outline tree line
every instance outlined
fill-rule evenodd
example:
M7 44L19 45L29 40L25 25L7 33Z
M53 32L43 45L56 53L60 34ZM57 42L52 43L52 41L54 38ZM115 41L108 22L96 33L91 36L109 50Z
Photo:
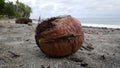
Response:
M16 18L23 17L27 17L27 19L30 15L30 14L32 11L31 7L28 7L30 6L23 4L25 3L20 2L17 0L15 4L12 2L5 2L5 0L0 0L0 15L3 16L1 15L6 15L10 18Z

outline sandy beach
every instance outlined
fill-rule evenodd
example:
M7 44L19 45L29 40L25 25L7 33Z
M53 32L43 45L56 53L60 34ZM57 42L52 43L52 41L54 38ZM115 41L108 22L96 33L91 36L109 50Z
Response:
M35 34L35 30L36 24L34 24L31 26L24 24L18 24L5 22L4 24L2 20L2 22L0 22L0 68L120 68L120 29L107 28L103 28L91 27L83 26L85 41L80 49L74 54L73 55L61 58L54 58L48 57L41 52L41 51L36 44L34 36Z

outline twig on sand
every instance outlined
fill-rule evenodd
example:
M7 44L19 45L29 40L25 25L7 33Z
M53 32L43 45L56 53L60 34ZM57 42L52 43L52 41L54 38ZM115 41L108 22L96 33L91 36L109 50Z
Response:
M86 46L82 46L82 48L84 48L86 50L91 51L91 49L95 49L91 46L94 46L90 43L87 43L86 41L84 42L88 45Z
M84 46L81 47L84 48L86 50L91 51L91 50Z
M21 56L11 51L7 51L13 55L12 59L13 58L15 57L19 57Z

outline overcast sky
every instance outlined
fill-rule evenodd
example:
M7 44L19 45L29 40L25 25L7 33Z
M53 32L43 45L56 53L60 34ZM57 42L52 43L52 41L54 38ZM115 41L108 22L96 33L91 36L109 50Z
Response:
M120 0L19 0L19 1L24 3L28 5L32 8L32 12L30 17L33 18L39 19L37 18L40 16L42 17L45 18L53 16L64 15L71 15L78 18L94 18L92 17L97 18L120 18ZM11 1L15 2L17 0L8 0Z

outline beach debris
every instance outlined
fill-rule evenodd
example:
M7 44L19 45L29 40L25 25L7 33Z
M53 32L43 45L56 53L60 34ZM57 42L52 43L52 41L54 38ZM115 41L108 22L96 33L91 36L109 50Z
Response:
M29 41L31 39L27 39L24 41Z
M5 26L0 25L0 28L5 28Z
M36 43L43 53L47 55L48 56L57 57L61 57L70 55L74 53L78 50L79 50L82 45L82 44L84 40L84 36L83 32L82 27L79 21L73 17L69 15L65 15L67 16L62 16L52 17L41 22L41 24L40 22L36 28L35 38L36 42Z
M42 20L41 16L39 16L38 22L39 24Z
M88 45L86 46L82 46L83 49L90 51L94 49L93 45L92 44L85 41L84 42Z
M84 59L83 58L71 57L68 59L75 62L82 62Z
M9 55L5 54L1 54L0 56L0 60L2 60L2 62L6 62L5 63L13 61L11 57Z
M81 46L82 48L86 50L91 51L90 49L85 46Z
M71 62L67 61L64 61L65 64L69 64Z
M11 51L9 51L7 52L13 55L10 57L15 58L19 57L21 56Z
M46 67L49 68L50 68L50 66Z
M44 65L41 65L41 68L46 68ZM51 67L49 66L46 67L49 68Z
M88 48L91 49L95 49L92 47L94 45L90 44L86 47Z
M120 30L120 28L116 28L116 30Z
M83 63L82 61L81 66L84 67L88 66L88 63L84 62Z
M28 23L28 26L32 26L32 23Z
M23 18L18 18L15 22L19 24L28 24L32 23L32 20L29 18L21 17Z
M8 29L13 29L13 26L7 26Z
M43 65L41 65L41 68L45 68L45 66Z
M105 55L102 55L101 58L103 60L107 59L106 58Z

